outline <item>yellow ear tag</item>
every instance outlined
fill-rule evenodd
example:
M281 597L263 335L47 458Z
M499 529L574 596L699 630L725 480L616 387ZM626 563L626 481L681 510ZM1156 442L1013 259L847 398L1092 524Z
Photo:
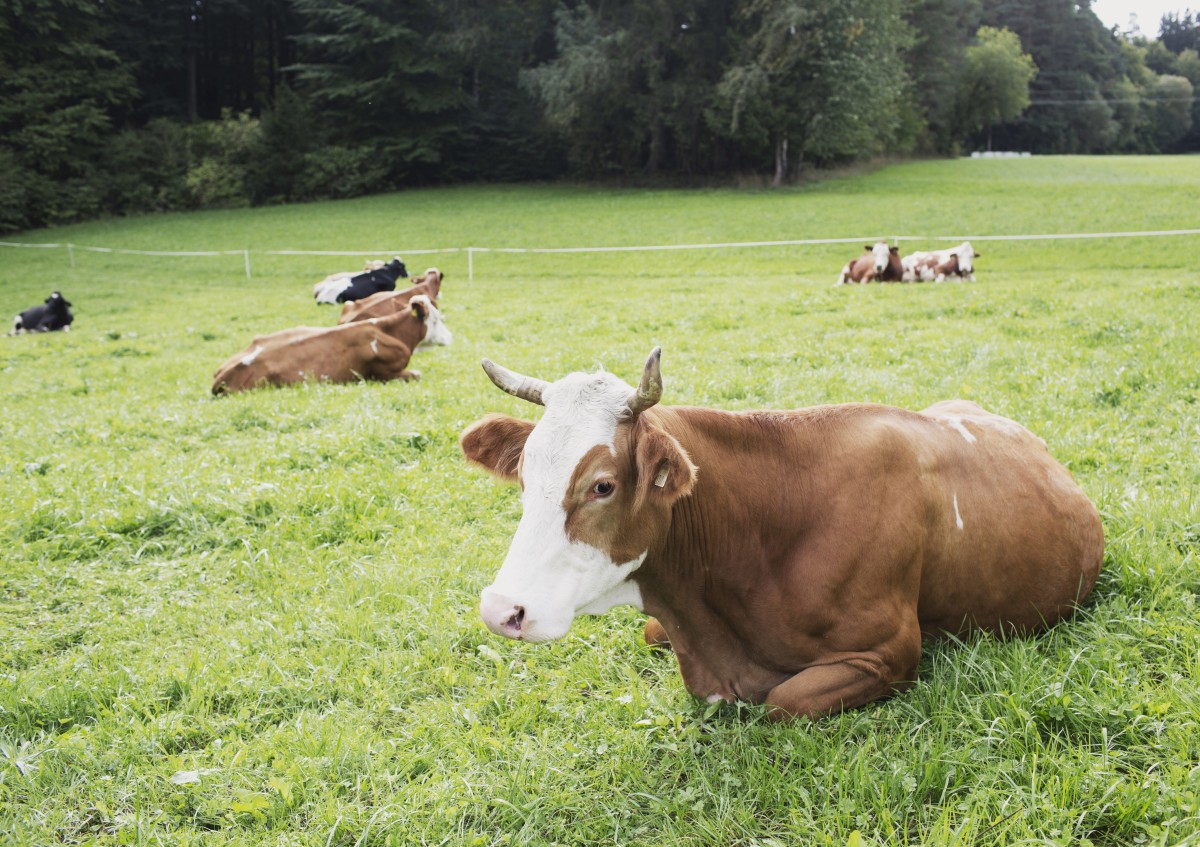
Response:
M668 468L663 468L656 477L654 481L654 485L660 488L664 488L668 475Z

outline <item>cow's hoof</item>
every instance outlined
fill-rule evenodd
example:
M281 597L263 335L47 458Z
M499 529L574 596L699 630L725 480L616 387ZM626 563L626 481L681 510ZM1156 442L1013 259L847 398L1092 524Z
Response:
M649 618L644 626L643 637L645 642L651 649L667 650L671 649L671 644L670 639L665 629L657 619L653 618Z

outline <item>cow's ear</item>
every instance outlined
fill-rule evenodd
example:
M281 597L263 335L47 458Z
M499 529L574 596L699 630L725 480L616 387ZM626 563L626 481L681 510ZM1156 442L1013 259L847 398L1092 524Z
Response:
M496 476L507 481L516 481L518 477L518 468L527 438L534 427L534 423L499 414L489 414L466 429L460 438L460 447L468 460L483 467Z
M638 481L635 508L639 507L649 498L664 498L669 504L690 493L695 483L698 470L686 452L674 437L655 426L647 426L637 440L636 452Z
M973 257L980 257L982 254L977 251L973 251Z
M899 254L899 250L897 246L893 246L889 248L890 253L896 254L898 255Z
M428 305L425 301L415 298L410 303L411 310L414 317L421 322L426 322L429 313Z
M874 250L873 249L872 245L864 245L864 250L868 252L872 252Z

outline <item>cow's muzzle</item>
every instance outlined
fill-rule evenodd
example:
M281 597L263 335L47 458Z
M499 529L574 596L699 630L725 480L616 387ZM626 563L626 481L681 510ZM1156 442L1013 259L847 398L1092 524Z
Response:
M481 596L480 613L483 620L488 629L495 634L513 639L523 639L523 627L525 620L525 607L502 595L485 588Z

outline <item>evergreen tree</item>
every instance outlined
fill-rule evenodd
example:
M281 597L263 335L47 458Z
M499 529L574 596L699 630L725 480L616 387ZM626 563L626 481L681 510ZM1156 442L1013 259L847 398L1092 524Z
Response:
M468 101L460 85L463 69L440 36L438 6L431 0L397 3L386 0L292 0L306 27L296 40L302 52L301 61L291 68L296 74L298 90L313 102L318 119L331 140L347 151L348 179L359 166L371 159L385 171L386 187L436 176L446 144L459 132Z
M964 138L962 128L957 119L957 97L964 66L966 49L979 27L980 7L978 0L915 0L905 18L913 31L913 43L905 55L907 70L912 80L911 97L913 107L924 127L923 146L935 152L953 152Z
M129 70L108 45L109 30L106 7L87 0L12 0L0 7L0 167L6 186L0 193L0 228L13 229L74 220L94 215L101 209L102 198L91 178L114 126L113 115L127 109L137 93Z

